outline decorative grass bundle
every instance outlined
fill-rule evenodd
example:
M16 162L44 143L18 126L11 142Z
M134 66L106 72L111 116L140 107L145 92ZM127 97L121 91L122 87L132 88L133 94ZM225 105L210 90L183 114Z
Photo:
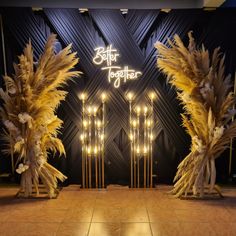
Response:
M61 155L65 155L64 147L61 141L57 136L62 125L63 121L56 116L55 112L61 101L65 99L67 93L61 88L66 84L68 80L79 75L79 71L70 71L79 62L76 57L76 53L71 53L71 44L57 54L54 53L54 45L56 41L56 35L52 34L46 43L44 52L37 63L33 61L33 51L31 43L27 44L23 54L19 58L19 64L14 64L15 73L12 77L6 76L3 77L5 82L6 90L0 89L0 96L4 103L0 110L1 117L6 129L5 129L3 138L6 143L5 153L15 153L18 157L16 164L17 168L17 173L21 174L21 189L24 193L25 197L29 197L32 193L32 187L35 186L38 195L38 190L39 178L45 186L50 197L54 197L57 186L57 179L63 181L67 178L63 174L48 163L47 164L48 150L54 153L58 151Z
M176 182L172 192L178 197L186 195L191 191L194 195L203 197L205 189L211 193L215 186L216 176L215 159L219 157L226 148L228 148L231 138L236 137L236 121L232 121L232 117L236 114L234 107L236 100L234 95L231 91L232 86L230 76L225 76L224 57L221 56L220 49L216 48L211 56L204 46L198 49L190 31L189 35L189 44L187 49L177 34L174 37L174 42L168 41L169 48L158 41L155 46L158 50L157 66L166 74L171 85L175 86L178 92L178 96L182 103L185 111L182 115L183 125L186 129L192 140L190 153L185 158L179 165L177 173L174 180Z

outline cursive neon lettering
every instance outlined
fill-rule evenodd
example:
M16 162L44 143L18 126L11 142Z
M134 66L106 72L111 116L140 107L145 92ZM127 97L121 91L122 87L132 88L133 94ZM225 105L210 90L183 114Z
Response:
M95 57L93 58L93 62L98 65L103 64L101 63L106 62L107 66L111 66L112 64L112 62L116 62L119 55L116 49L112 49L112 45L111 45L106 48L106 49L102 47L97 47L99 48L94 49L96 53Z
M108 72L108 82L113 84L115 88L119 88L121 84L122 83L120 82L125 83L129 80L134 80L143 74L139 71L135 71L134 69L130 69L128 66L124 66L124 69L119 66L114 66L113 63L117 62L117 58L120 56L116 49L112 48L112 44L107 47L108 48L100 47L94 49L96 53L93 59L94 64L99 65L104 64L105 62L106 66L101 68L101 70L107 70Z

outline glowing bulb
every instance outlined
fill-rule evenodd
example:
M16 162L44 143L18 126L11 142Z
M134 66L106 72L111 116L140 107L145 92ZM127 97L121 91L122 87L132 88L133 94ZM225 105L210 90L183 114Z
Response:
M153 138L153 134L150 135L150 139L152 142Z
M106 93L102 93L102 97L101 95L102 99L102 101L103 103L106 99Z
M104 135L102 133L100 137L102 141L103 139L104 141Z
M144 146L143 153L146 154L147 152L147 148L148 147Z
M151 125L151 121L149 119L147 122L147 126L150 127Z
M151 100L154 100L155 96L155 93L153 92L151 92L150 95Z
M144 110L144 114L146 114L148 110L148 109L145 105Z
M134 137L133 136L131 133L130 138L131 142L132 141Z
M133 120L133 127L136 127L137 123L136 120Z
M132 101L133 99L133 93L131 92L130 91L127 95L129 101Z
M83 125L86 129L88 123L87 123L86 119L84 122L83 120Z
M79 97L80 99L81 100L83 101L87 98L86 97L85 93L81 93Z
M87 152L90 156L91 152L91 148L90 145L87 149Z
M97 123L97 128L100 128L101 126L101 121L99 120L97 120L96 125Z
M94 115L96 115L97 109L96 105L95 107L94 105L93 110Z
M85 140L84 139L84 135L82 133L80 137L81 141Z
M139 146L136 150L137 154L141 153L140 152Z
M97 146L95 146L94 149L94 154L97 154Z
M92 109L89 105L88 109L88 113L91 114L92 110Z
M136 109L137 114L140 114L141 108L138 106Z

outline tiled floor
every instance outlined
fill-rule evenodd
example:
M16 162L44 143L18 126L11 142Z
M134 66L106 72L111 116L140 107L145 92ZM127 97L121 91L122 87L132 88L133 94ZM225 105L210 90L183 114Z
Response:
M224 199L216 200L184 200L174 199L165 193L170 189L166 185L153 190L104 190L100 191L94 190L76 190L70 187L63 189L57 199L50 200L44 199L33 199L27 200L14 198L17 189L11 188L0 188L0 236L7 235L22 236L66 235L71 236L75 235L79 236L88 235L105 236L114 235L141 236L158 235L169 236L181 235L198 236L219 235L225 236L236 235L236 189L223 189Z

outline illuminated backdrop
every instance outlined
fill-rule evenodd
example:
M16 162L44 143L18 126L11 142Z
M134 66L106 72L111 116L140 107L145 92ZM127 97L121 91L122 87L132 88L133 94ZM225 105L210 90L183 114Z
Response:
M155 92L156 98L153 105L156 121L153 130L153 157L154 161L153 174L158 174L157 178L159 182L171 181L175 173L177 165L182 157L188 152L189 144L189 139L180 124L180 108L175 91L166 84L165 79L156 68L156 52L153 45L157 40L166 43L168 37L172 37L176 32L183 40L189 30L193 30L195 38L200 42L204 42L207 48L211 49L220 45L227 54L227 69L233 73L236 66L236 37L233 31L236 27L236 17L235 10L222 9L217 11L191 10L173 10L168 13L157 10L130 10L124 15L118 10L91 10L81 14L78 9L44 9L40 11L33 11L29 8L1 8L3 18L8 66L8 71L12 72L11 63L21 51L26 42L31 38L35 53L35 59L42 52L44 43L50 32L57 33L59 40L56 50L69 44L73 43L73 50L77 52L80 59L79 67L83 72L82 77L75 82L69 84L69 94L66 101L59 109L58 114L64 121L64 128L61 133L68 157L60 160L58 166L69 178L69 183L81 183L81 143L80 139L81 131L81 116L82 104L79 99L79 94L85 90L88 96L86 103L94 104L103 91L107 91L107 99L106 103L107 111L106 118L108 122L106 126L105 154L105 183L115 183L130 184L130 141L128 136L129 132L129 105L125 97L128 91L134 91L135 103L140 104L145 101L150 90ZM96 55L95 47L106 50L110 46L120 54L111 66L120 67L114 70L124 70L125 66L142 74L137 74L137 79L125 82L121 78L119 88L114 87L114 79L109 83L109 69L102 70L103 67L110 67L105 62L96 66L93 60ZM221 162L221 167L217 174L223 179L227 174L227 163ZM3 66L1 61L1 75ZM227 158L223 159L227 162Z

